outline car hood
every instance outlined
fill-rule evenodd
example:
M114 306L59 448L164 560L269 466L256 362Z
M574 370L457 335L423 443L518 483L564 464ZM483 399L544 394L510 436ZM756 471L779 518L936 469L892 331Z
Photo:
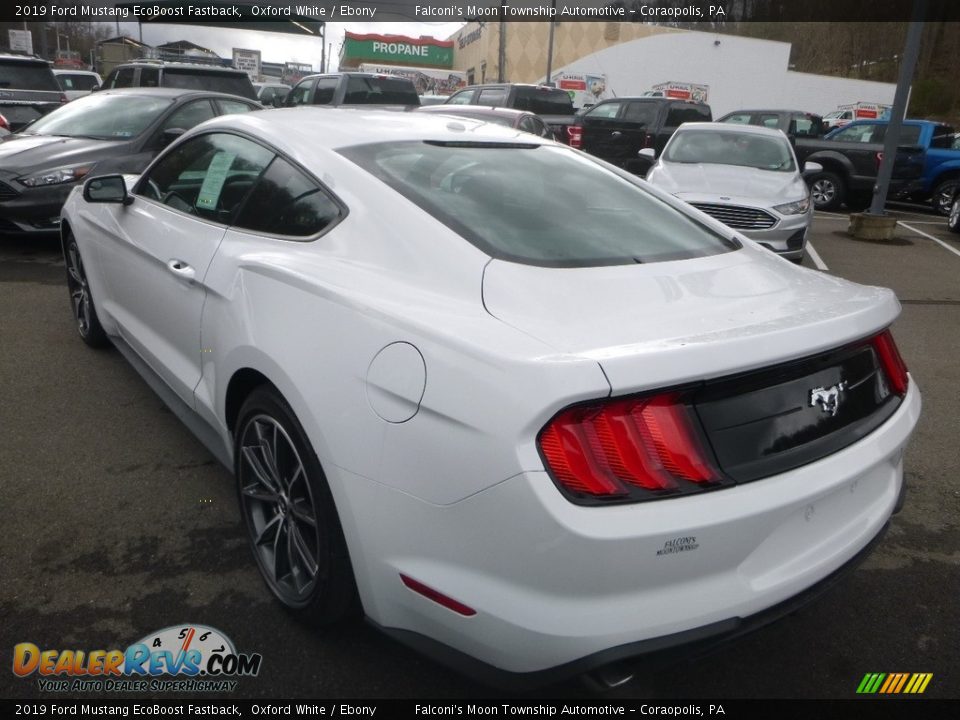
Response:
M6 138L0 145L0 167L18 174L25 172L90 160L96 160L116 154L119 148L126 146L130 141L99 140L84 138L72 138L44 135L30 135L18 134Z
M591 358L601 365L614 393L633 392L746 371L814 354L857 340L891 324L901 307L890 289L858 285L829 275L798 267L759 248L749 246L729 253L691 260L591 268L546 268L492 259L483 278L483 300L489 314L571 356Z
M661 162L651 169L646 178L648 182L682 199L686 196L708 196L763 200L770 205L797 200L807 195L806 185L798 173L773 171L741 166L696 163L692 164L666 163Z

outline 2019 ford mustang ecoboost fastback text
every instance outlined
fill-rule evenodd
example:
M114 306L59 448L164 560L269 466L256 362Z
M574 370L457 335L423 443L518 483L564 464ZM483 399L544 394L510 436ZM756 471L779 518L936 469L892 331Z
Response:
M240 508L260 572L279 602L323 623L342 618L358 601L369 620L394 636L478 673L530 679L579 672L638 653L743 626L819 584L858 557L883 530L903 494L903 451L920 413L920 398L888 330L900 310L893 293L794 266L701 212L601 161L543 138L467 119L376 111L297 108L219 118L194 128L138 175L91 178L65 204L62 235L77 328L88 345L116 345L237 477Z

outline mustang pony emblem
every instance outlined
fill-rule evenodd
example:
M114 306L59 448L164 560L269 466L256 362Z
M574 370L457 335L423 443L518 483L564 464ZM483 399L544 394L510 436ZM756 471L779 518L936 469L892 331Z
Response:
M823 412L828 413L832 416L836 415L839 407L841 394L846 389L848 385L846 380L829 387L817 387L810 390L810 398L809 403L812 408L819 404Z

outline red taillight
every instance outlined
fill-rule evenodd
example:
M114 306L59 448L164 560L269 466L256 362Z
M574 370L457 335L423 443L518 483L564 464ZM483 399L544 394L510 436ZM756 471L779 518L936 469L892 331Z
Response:
M578 149L582 148L582 127L576 126L567 126L566 130L568 137L568 144L572 147Z
M644 141L643 148L654 148L654 136L649 133L644 133Z
M413 591L461 615L469 617L477 614L475 610L408 576L401 573L400 576L404 585Z
M2 128L8 130L10 129L9 123L5 117L1 113L0 115L0 128Z
M908 388L908 379L907 368L901 356L890 331L886 330L872 339L871 343L876 351L889 383L892 391L897 395L904 396Z
M65 94L61 93L60 96L60 102L61 104L65 104L69 102L68 98Z
M724 482L725 478L715 466L691 410L683 401L680 393L673 392L652 396L627 398L569 408L556 415L539 434L538 443L547 467L561 487L579 497L613 500L642 500L680 492L695 491Z
M881 152L877 152L875 157L876 169L878 172L883 160L884 155L882 151Z

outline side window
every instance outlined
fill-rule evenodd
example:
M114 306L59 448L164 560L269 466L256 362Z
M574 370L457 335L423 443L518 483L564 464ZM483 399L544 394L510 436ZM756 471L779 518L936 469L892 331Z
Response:
M822 134L822 122L819 117L812 115L793 115L791 119L791 132L797 137L820 137Z
M180 128L185 130L189 130L200 123L212 118L216 115L209 101L207 100L197 100L189 103L181 107L172 113L163 124L160 132L175 128Z
M268 86L261 89L258 100L264 104L268 104L272 103L275 92L275 88Z
M584 120L596 120L611 119L615 118L618 114L622 105L620 102L610 102L597 105L590 109L584 116Z
M133 87L135 68L121 68L116 71L110 88L120 88Z
M505 102L507 91L503 88L490 88L479 91L476 105L489 106L501 106Z
M139 87L160 87L160 72L159 68L144 67L140 69L140 74Z
M234 100L218 98L216 102L218 103L221 114L236 114L249 112L255 110L256 108L246 103Z
M702 106L683 104L670 105L665 125L667 127L676 127L686 122L701 122L710 121L709 111Z
M471 89L458 92L451 96L445 104L454 105L470 105L475 90Z
M953 128L945 126L940 126L934 129L934 135L931 140L930 148L951 149L955 148L956 137Z
M341 215L340 208L321 188L316 182L282 158L277 157L270 166L251 195L235 224L238 228L260 232L295 237L308 237L317 234L336 221Z
M772 114L758 114L756 124L768 128L777 129L779 125L779 116Z
M751 120L751 115L748 113L739 113L727 117L721 122L732 124L750 124Z
M273 152L245 138L225 133L209 133L189 140L162 157L137 187L137 194L159 202L175 210L207 220L225 224L231 224L245 199L273 157Z
M856 125L846 127L838 131L831 139L844 142L873 142L875 126L871 125Z
M335 93L340 79L335 78L321 78L317 80L315 93L314 94L313 104L318 105L324 105L333 103Z
M314 79L309 79L301 82L293 88L287 97L285 104L288 106L299 105L308 103L310 95L310 91L315 81Z
M660 106L660 103L650 102L632 102L627 104L626 110L623 115L624 120L638 125L642 127L649 127L655 125Z
M539 135L541 132L540 128L537 128L533 116L525 116L520 119L518 126L518 129L522 131Z

